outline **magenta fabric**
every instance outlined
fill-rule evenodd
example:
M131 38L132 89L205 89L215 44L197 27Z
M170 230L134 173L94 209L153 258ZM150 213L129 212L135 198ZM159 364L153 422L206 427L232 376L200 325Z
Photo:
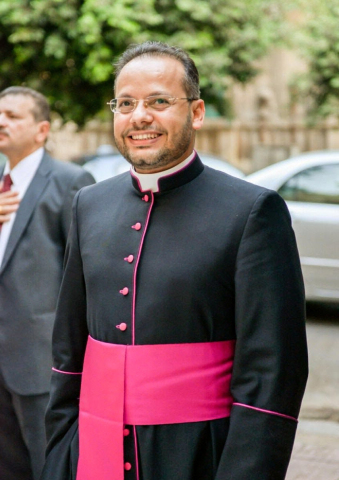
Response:
M0 193L2 193L6 192L10 190L12 185L12 180L10 174L7 174L3 176L2 183L2 188L0 189Z
M126 346L101 342L89 337L85 356L80 399L79 430L80 451L77 475L77 480L124 480L123 437L124 425L148 425L182 423L216 419L229 416L233 401L230 392L230 387L235 341L228 341L204 343Z

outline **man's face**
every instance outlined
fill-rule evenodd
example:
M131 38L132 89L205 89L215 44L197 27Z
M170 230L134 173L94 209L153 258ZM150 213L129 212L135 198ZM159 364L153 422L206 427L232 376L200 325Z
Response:
M157 111L147 107L140 101L133 112L127 114L119 113L114 113L114 136L117 147L124 157L135 167L136 171L143 173L151 173L168 169L184 160L193 151L195 130L201 127L204 114L204 104L202 100L190 102L186 100L177 100L175 104L164 110ZM188 97L183 87L184 67L180 62L170 57L149 57L145 56L134 59L123 68L117 79L115 97L131 97L138 100L142 100L153 95L169 95L173 97L183 98Z
M44 132L49 124L48 122L37 122L34 118L32 112L34 105L34 101L30 96L22 95L14 95L8 94L0 99L0 151L8 157L12 167L25 157L43 145L48 132Z

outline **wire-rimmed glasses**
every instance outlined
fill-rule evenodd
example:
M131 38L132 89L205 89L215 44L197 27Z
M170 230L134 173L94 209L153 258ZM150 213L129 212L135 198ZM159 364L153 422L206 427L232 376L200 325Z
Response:
M181 98L168 95L153 95L141 100L136 99L131 97L121 97L113 99L108 102L107 103L113 113L118 113L127 114L133 112L140 101L144 101L144 108L150 108L157 111L162 111L174 105L177 100L185 100L192 101L197 99L184 97Z

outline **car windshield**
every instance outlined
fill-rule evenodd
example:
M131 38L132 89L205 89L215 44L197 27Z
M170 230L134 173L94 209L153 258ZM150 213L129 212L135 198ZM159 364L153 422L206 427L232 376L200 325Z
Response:
M278 191L281 196L286 200L293 201L307 202L322 203L339 204L339 163L337 164L330 164L317 166L306 169L290 178Z

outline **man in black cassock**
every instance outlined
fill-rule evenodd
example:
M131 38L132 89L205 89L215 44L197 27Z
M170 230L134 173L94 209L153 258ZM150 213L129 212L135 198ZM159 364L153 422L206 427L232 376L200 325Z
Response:
M114 113L114 134L117 147L131 164L131 171L81 190L74 200L72 230L69 238L54 335L54 366L51 397L47 414L48 448L43 480L177 480L281 480L285 478L295 435L298 415L307 377L307 357L304 308L304 292L298 254L287 206L278 194L204 166L194 150L195 132L203 125L204 103L200 98L198 73L193 62L183 50L156 42L148 42L128 49L116 65L115 98L108 103Z

